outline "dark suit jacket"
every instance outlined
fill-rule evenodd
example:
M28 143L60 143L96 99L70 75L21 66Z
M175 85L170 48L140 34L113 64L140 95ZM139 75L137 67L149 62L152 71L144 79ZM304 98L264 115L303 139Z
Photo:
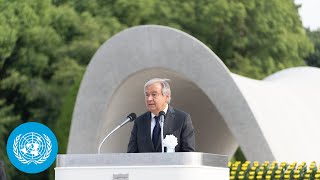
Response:
M195 151L195 134L190 115L182 111L173 108L169 106L164 122L164 136L172 134L178 139L178 144L175 148L175 152L182 152ZM159 136L158 145L157 143L156 148L154 148L151 137L151 112L146 112L140 116L135 120L128 146L128 153L156 152L161 152L161 136Z

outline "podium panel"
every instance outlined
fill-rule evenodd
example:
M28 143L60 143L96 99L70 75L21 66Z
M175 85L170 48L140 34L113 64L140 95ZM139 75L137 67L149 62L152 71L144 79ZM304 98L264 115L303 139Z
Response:
M70 179L85 180L89 179L96 180L167 180L185 180L204 179L227 180L229 179L229 169L227 166L228 158L225 156L194 152L190 152L186 153L129 153L95 154L74 154L58 155L55 171L55 180L65 180Z

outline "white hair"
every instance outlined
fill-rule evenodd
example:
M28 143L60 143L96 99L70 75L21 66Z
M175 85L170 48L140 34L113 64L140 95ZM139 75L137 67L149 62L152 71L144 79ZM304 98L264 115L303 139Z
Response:
M144 88L144 93L146 92L146 88L151 85L156 83L160 83L162 87L162 95L168 95L169 97L168 101L166 102L169 104L171 100L171 93L170 86L168 82L169 80L170 82L170 79L158 78L154 78L150 80L145 83Z

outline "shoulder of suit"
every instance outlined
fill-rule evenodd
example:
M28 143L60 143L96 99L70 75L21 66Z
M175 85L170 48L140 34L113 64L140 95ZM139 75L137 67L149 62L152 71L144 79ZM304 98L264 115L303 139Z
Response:
M137 117L135 121L138 122L136 121L140 121L148 117L150 112L146 112L141 115Z
M184 117L188 115L190 115L186 112L175 108L172 109L174 109L174 113L179 116L179 115Z

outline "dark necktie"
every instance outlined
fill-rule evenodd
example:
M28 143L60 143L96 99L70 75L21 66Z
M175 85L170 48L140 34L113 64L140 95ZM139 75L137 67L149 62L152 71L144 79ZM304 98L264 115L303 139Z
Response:
M155 148L156 148L157 143L159 138L160 132L161 130L159 121L160 119L160 117L158 116L153 117L155 118L155 124L156 122L154 129L153 128L152 141Z

